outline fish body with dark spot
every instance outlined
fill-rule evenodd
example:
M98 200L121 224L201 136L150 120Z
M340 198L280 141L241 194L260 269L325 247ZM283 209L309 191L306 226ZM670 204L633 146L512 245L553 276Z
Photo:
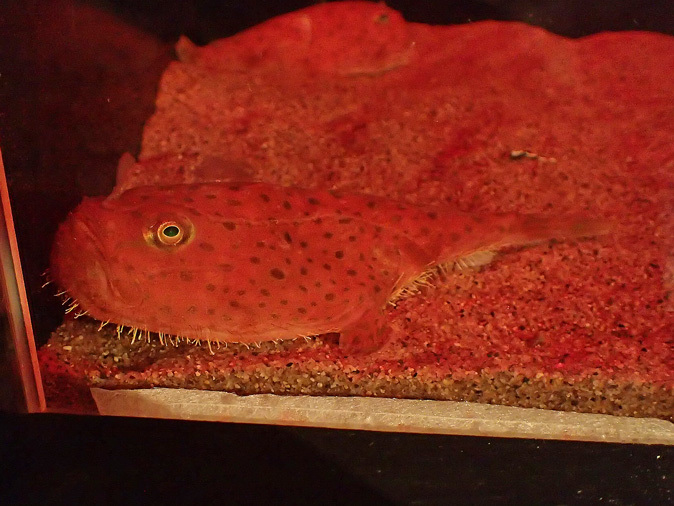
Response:
M384 314L385 306L436 269L458 263L487 263L495 251L504 246L526 244L552 238L570 238L594 235L600 231L596 224L585 219L544 219L528 215L470 215L440 206L418 207L378 197L277 186L264 183L210 183L136 187L106 198L86 198L58 229L51 257L51 275L55 282L93 318L148 331L200 340L249 343L339 332L341 346L346 352L371 351L384 345L386 338Z

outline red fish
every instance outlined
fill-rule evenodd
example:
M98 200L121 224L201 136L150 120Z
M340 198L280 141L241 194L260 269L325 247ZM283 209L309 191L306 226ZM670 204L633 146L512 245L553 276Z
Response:
M495 251L504 246L526 244L552 238L572 238L597 234L601 227L587 218L546 220L532 215L475 215L459 213L448 207L419 207L372 196L310 190L259 183L209 183L135 187L107 198L87 198L58 229L51 257L51 276L83 310L97 319L152 332L209 341L250 343L339 332L341 348L346 352L369 352L382 346L387 341L383 315L387 304L425 280L434 270L458 264L482 264L490 261Z

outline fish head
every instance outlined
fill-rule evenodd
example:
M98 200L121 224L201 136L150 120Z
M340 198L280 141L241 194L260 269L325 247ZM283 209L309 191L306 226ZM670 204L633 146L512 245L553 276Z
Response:
M147 198L149 193L138 187L114 199L86 198L59 227L53 245L50 262L51 277L70 297L95 318L142 328L152 327L162 298L171 297L171 305L189 304L188 294L171 286L174 281L192 265L200 261L188 247L194 239L196 227L193 219L199 219L188 208L178 205L170 199Z

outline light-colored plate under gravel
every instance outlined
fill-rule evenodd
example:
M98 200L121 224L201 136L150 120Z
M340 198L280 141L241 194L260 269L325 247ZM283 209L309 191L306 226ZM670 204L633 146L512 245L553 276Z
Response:
M674 445L674 424L664 420L554 411L448 401L347 397L278 396L269 394L242 396L225 392L157 388L132 390L110 390L91 388L92 393L101 414L107 415L250 423L270 423L282 425L420 433L591 441Z

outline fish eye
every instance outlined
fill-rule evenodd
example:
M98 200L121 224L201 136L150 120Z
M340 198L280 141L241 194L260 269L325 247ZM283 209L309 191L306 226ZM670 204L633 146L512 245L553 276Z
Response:
M185 243L192 237L192 227L188 222L184 223L173 220L165 220L159 222L147 231L145 235L148 243L161 247L171 247L180 245Z
M182 241L185 233L181 226L175 222L167 222L160 224L157 230L157 238L162 244L170 246L178 244Z

